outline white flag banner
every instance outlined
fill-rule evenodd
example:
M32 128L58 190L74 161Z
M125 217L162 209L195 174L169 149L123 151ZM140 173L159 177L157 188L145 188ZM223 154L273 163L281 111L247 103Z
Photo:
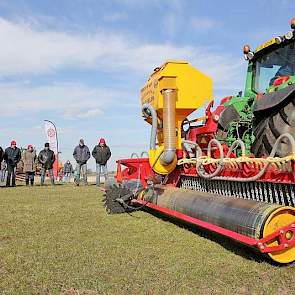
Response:
M56 128L54 124L50 121L45 120L45 133L50 146L50 148L57 156L58 151L58 147L57 134Z

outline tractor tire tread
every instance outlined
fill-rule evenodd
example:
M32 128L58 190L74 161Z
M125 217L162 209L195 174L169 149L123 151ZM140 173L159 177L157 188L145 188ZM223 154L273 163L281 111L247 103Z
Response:
M270 154L273 147L276 141L279 136L285 133L289 133L295 137L295 96L284 104L281 108L276 110L271 114L267 117L254 118L256 125L253 130L254 136L256 137L253 143L252 147L252 151L256 157L267 156ZM291 150L289 146L287 141L282 141L282 144L278 148L276 155L281 157L289 154Z

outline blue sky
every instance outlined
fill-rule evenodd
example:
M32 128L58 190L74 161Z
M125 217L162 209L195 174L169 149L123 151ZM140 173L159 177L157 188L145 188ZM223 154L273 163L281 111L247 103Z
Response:
M235 94L243 88L246 63L243 59L241 47L248 42L253 48L275 35L283 34L289 30L289 20L295 16L295 0L218 1L152 0L42 0L0 0L0 93L1 101L0 130L0 145L6 147L12 139L16 139L20 147L32 143L40 150L45 141L43 126L43 119L49 119L55 122L58 128L60 147L63 160L72 159L72 151L80 137L84 138L91 150L100 137L105 137L114 155L109 168L114 169L115 159L129 157L132 152L140 152L148 148L150 127L142 120L140 112L139 92L152 70L169 59L184 59L213 78L214 96L217 101L224 96ZM90 167L94 167L94 160L90 161Z

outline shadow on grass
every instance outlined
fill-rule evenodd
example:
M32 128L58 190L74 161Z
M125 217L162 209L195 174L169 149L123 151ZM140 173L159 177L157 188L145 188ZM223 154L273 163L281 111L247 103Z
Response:
M265 262L273 266L278 267L287 266L278 263L272 260L268 255L260 253L259 251L255 249L242 244L230 238L217 233L211 232L210 231L176 218L164 215L156 211L149 208L145 208L144 211L166 222L172 223L180 227L190 231L202 237L210 240L220 245L227 250L232 252L246 259L260 263Z

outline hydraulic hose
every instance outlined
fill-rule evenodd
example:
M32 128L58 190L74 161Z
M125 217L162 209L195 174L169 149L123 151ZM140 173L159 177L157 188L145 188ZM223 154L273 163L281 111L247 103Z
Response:
M239 140L234 141L230 148L229 149L226 155L226 158L229 158L231 154L236 148L240 146L242 151L242 156L244 157L246 154L246 149L245 144L242 140L238 139Z
M155 110L150 104L146 103L142 105L142 111L144 115L144 116L149 117L151 116L152 120L152 126L150 140L150 148L151 150L155 150L156 149L156 145L157 127L157 114Z
M206 179L223 180L241 182L249 182L256 181L262 177L268 168L272 161L270 161L255 175L247 178L239 177L218 176L223 168L223 162L224 160L223 155L223 151L220 155L220 162L218 163L218 167L213 173L207 174L203 172L203 168L199 169L204 165L197 162L196 167L199 176ZM287 140L291 146L292 154L295 154L295 139L290 133L286 133L279 136L276 141L268 158L272 158L276 155L277 150L283 139ZM236 147L240 146L242 150L242 156L245 156L245 144L240 140L236 140L232 145L227 153L226 158L229 158L231 153ZM197 143L185 140L182 145L185 150L187 145L192 145L196 148L197 154L196 153L197 158L200 157L200 148ZM217 146L221 152L221 144L216 140L214 139L210 141L208 147L207 156L211 158L211 150L212 146L211 141L217 144Z
M209 174L205 172L201 163L197 163L196 168L199 175L203 178L210 179L218 175L219 175L223 168L223 161L224 155L222 147L219 141L215 139L211 139L208 145L207 153L207 157L211 157L211 152L213 144L217 145L220 155L220 163L218 163L218 167L217 168L214 172ZM185 141L182 141L182 146L187 152L187 146L191 145L195 147L196 151L196 154L197 158L202 156L202 151L198 143L187 140L183 140Z
M196 149L196 158L201 157L202 155L202 150L199 145L195 142L188 140L184 140L183 139L182 144L183 149L187 151L188 153L189 151L189 146L193 145L192 146Z
M176 147L176 138L175 119L176 97L176 91L173 89L167 89L162 91L164 103L163 108L163 124L164 146L164 150L160 158L161 165L168 165L172 163L175 157Z

